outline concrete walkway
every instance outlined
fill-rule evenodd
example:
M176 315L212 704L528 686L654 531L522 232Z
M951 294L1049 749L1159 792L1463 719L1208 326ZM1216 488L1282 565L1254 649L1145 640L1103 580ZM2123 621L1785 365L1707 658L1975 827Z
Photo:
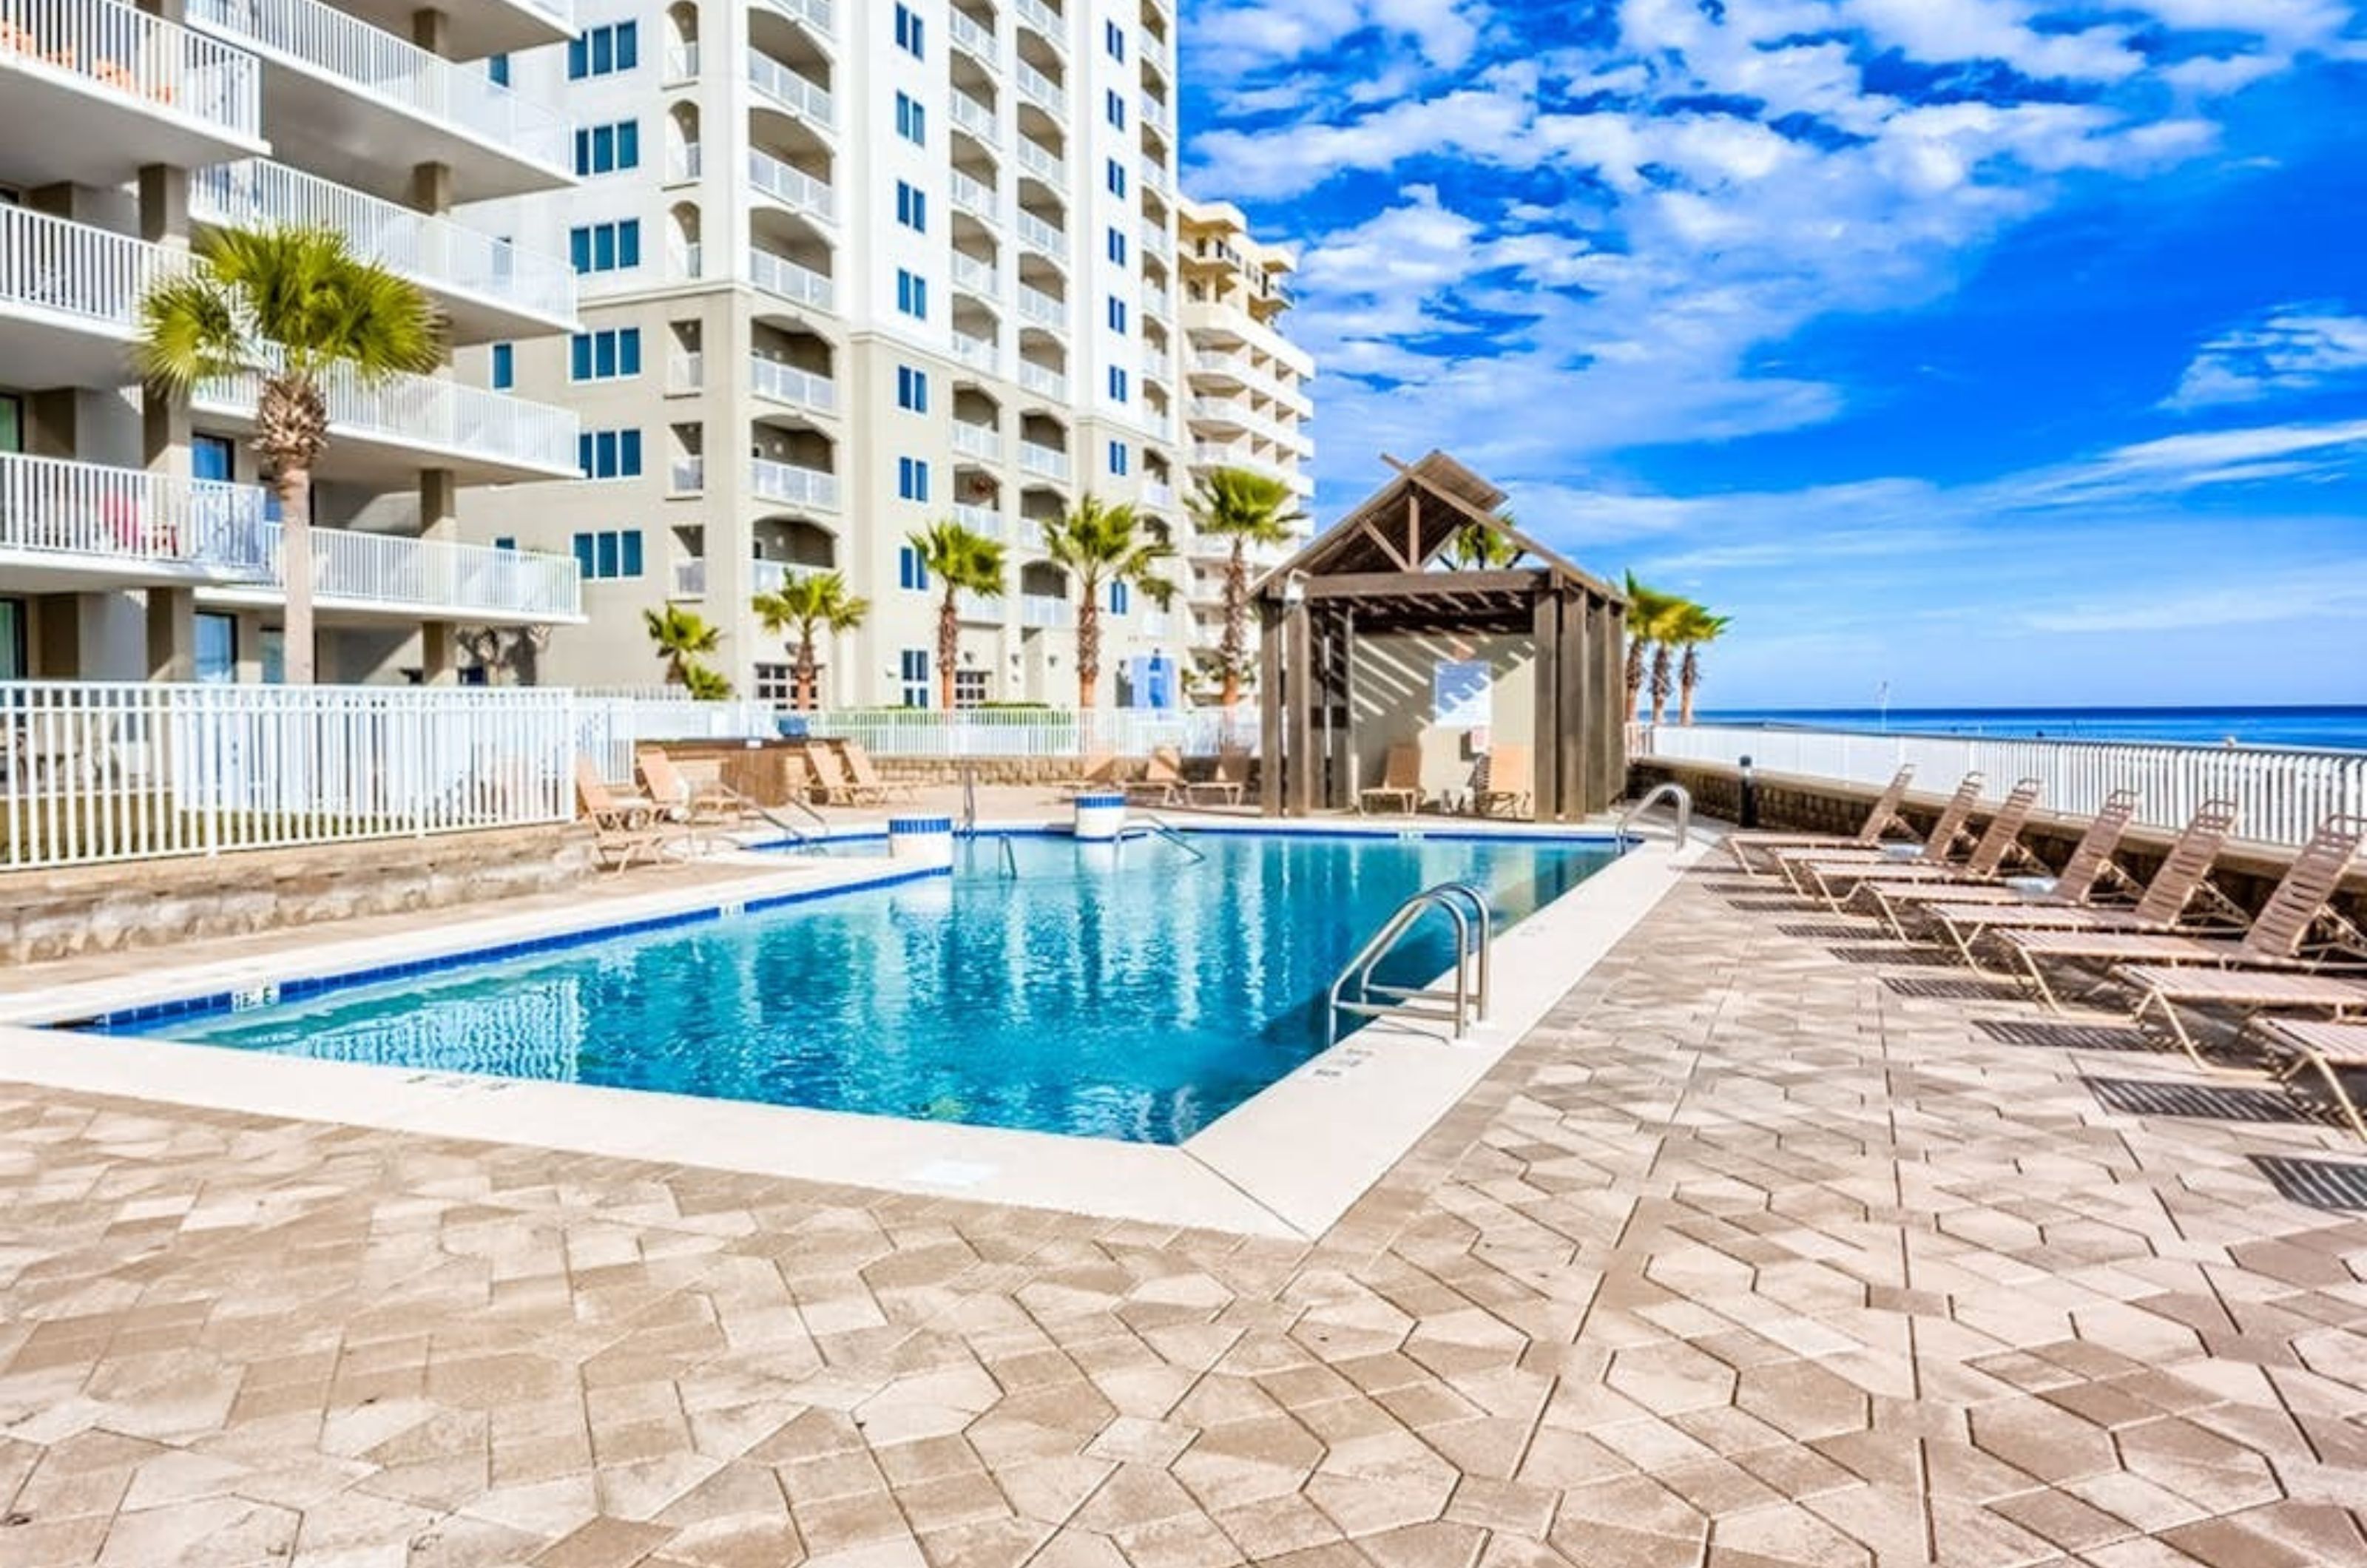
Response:
M1311 1247L5 1087L0 1106L0 1568L92 1563L320 1568L1214 1568L1241 1561L1337 1568L2078 1562L2311 1568L2367 1562L2367 1219L2281 1197L2259 1157L2367 1166L2367 1152L2231 1080L2210 1080L2108 1025L2059 1023L1731 877L1697 872L1328 1235Z

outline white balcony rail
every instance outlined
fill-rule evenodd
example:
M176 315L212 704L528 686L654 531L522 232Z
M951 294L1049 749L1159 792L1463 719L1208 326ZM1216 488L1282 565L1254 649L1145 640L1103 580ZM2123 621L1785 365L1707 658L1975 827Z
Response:
M694 390L704 387L703 354L697 351L678 351L670 355L668 364L668 388L674 390Z
M833 96L829 91L753 47L747 51L746 60L749 83L757 91L781 104L821 130L835 129Z
M990 373L995 370L998 358L997 344L992 340L974 337L957 331L951 333L951 347L954 355L958 361Z
M1015 62L1014 78L1021 93L1057 118L1066 119L1066 92L1061 85L1022 59Z
M965 502L956 502L952 508L952 516L957 523L986 537L1001 540L1011 536L1007 523L1002 513L985 507Z
M1145 377L1164 382L1171 380L1172 362L1168 354L1153 349L1145 349L1142 357L1142 367Z
M751 471L753 492L764 500L789 504L835 510L839 504L839 480L834 474L771 459L753 458Z
M704 490L704 455L675 457L670 467L670 488L675 493L695 493Z
M1225 750L1256 751L1259 741L1259 710L1253 703L1232 708L1058 710L1054 709L878 709L826 712L811 716L810 732L823 737L855 740L875 755L909 758L989 759L1065 758L1094 753L1148 757L1155 748L1171 747L1188 758L1214 757ZM1030 603L1068 605L1068 601L1022 595L1024 625Z
M340 367L330 367L320 378L333 431L572 476L578 471L576 412L437 378L405 374L366 384ZM194 400L201 407L252 417L263 374L259 369L201 382Z
M1023 592L1019 597L1022 626L1060 630L1076 625L1076 605L1068 598Z
M758 355L750 359L752 388L757 396L828 413L838 409L837 388L832 378Z
M1018 366L1018 380L1024 389L1053 400L1066 400L1069 378L1062 372L1023 359Z
M749 155L749 182L754 188L787 204L834 223L838 215L832 186L760 150L751 148Z
M819 575L831 570L826 567L757 558L749 561L749 579L752 593L768 594L780 592L790 581Z
M1061 480L1069 479L1070 472L1070 460L1066 451L1023 439L1019 442L1020 466L1026 471Z
M1140 162L1140 181L1150 189L1162 195L1172 195L1172 182L1167 171L1161 164L1147 158Z
M1139 116L1143 123L1161 132L1172 135L1173 118L1165 105L1154 98L1145 96L1139 101Z
M0 453L0 551L100 559L127 566L144 564L198 569L208 575L238 578L260 577L268 564L260 528L266 511L266 492L255 486L183 479L72 460Z
M1003 595L990 595L966 589L957 591L955 598L957 617L961 621L976 625L1002 626L1007 620L1007 598Z
M1141 247L1151 254L1163 259L1172 259L1173 253L1173 242L1164 226L1146 223L1141 230Z
M978 424L956 418L951 426L953 449L957 453L991 461L1000 461L1002 454L1002 437L992 426Z
M1023 209L1018 214L1017 228L1022 243L1057 261L1065 262L1067 244L1066 231Z
M951 196L955 206L990 222L998 221L995 190L984 183L958 170L949 171Z
M1067 32L1061 15L1040 0L1017 0L1015 10L1020 22L1035 30L1048 41L1066 51Z
M138 302L151 285L186 264L176 254L128 236L41 214L22 207L0 205L0 304L74 319L102 332L128 334L136 321Z
M1240 352L1198 350L1191 355L1191 368L1194 373L1213 376L1229 376L1246 380L1255 373L1251 360Z
M1028 321L1060 331L1067 330L1068 311L1065 302L1049 294L1023 283L1018 288L1018 306L1021 316Z
M1171 485L1153 479L1146 479L1141 486L1141 498L1143 504L1155 510L1164 510L1174 505L1175 494Z
M692 41L667 46L664 58L664 79L669 82L687 82L697 79L700 71L701 56L698 42Z
M2237 832L2245 839L2291 846L2305 841L2322 819L2336 813L2367 814L2367 753L1745 727L1644 725L1630 750L1638 757L1736 765L1747 754L1757 771L1876 786L1911 761L1920 790L1945 793L1965 772L1981 771L1999 795L2014 779L2033 778L2042 782L2042 807L2079 817L2095 813L2112 791L2126 788L2141 792L2137 821L2161 829L2178 829L2206 799L2232 800L2241 811Z
M517 249L503 240L446 218L425 215L266 160L252 159L199 169L191 177L189 198L192 219L224 227L300 225L331 228L347 238L355 251L432 288L501 300L520 310L563 322L574 319L576 295L575 276L563 260Z
M1147 285L1143 291L1143 308L1147 315L1163 321L1172 321L1171 297L1167 289L1152 285Z
M1050 151L1025 135L1021 135L1015 142L1015 157L1022 169L1058 187L1065 185L1065 162L1060 155Z
M692 141L672 148L668 157L668 179L672 182L687 182L701 178L703 164L703 143Z
M752 245L749 254L750 279L756 288L784 299L826 311L833 310L834 289L832 279L787 258Z
M316 0L189 0L187 15L191 25L349 84L357 94L459 129L486 143L506 149L514 155L561 172L569 166L571 126L563 116L493 81L483 70L447 61Z
M991 30L957 8L949 8L947 15L948 33L954 44L970 53L982 63L991 67L996 64L994 35Z
M952 254L952 276L956 287L991 299L998 292L999 276L993 265L957 251Z
M834 14L832 0L756 0L759 4L825 37L835 37Z
M950 115L956 126L991 146L999 145L999 130L993 109L966 93L956 89L950 96Z
M314 600L360 607L560 619L581 615L580 566L570 557L345 529L312 528ZM266 522L259 529L268 556L268 582L284 589L286 578L281 560L282 525Z
M114 0L0 0L0 48L22 68L84 78L120 94L128 104L204 122L233 136L260 140L260 62L243 51Z

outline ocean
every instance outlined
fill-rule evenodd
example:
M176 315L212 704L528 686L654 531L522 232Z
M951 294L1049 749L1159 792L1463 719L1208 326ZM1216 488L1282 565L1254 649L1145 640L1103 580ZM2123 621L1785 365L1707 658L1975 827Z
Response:
M1700 710L1699 722L1947 734L2222 745L2231 739L2239 745L2321 750L2367 750L2367 705L2315 706L1984 708L1891 708L1886 713L1872 708Z

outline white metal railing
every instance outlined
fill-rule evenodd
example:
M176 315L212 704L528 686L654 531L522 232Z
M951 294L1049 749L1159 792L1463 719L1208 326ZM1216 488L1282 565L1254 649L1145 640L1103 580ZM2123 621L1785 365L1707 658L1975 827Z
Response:
M1143 291L1143 308L1146 314L1161 321L1172 321L1171 298L1167 289L1154 285L1146 285Z
M1064 301L1022 282L1018 289L1017 299L1020 314L1027 321L1057 330L1066 331L1068 311Z
M575 315L576 288L573 272L562 260L515 248L508 242L443 217L424 214L267 160L251 159L198 169L191 176L189 197L192 219L226 227L258 227L291 224L331 228L345 237L356 252L432 288L498 299L546 318L571 321Z
M1048 446L1022 438L1019 445L1020 466L1025 470L1065 481L1071 472L1069 455L1062 449Z
M821 129L832 130L835 125L833 98L831 92L753 47L746 55L748 80L754 89L787 107Z
M751 591L756 594L769 594L780 592L790 581L819 575L831 570L826 567L766 559L755 557L749 563Z
M835 37L833 7L831 0L757 0L758 4L827 37Z
M752 484L756 494L764 499L793 504L834 509L839 505L839 480L834 474L762 457L752 459Z
M955 331L950 338L952 353L958 361L991 373L995 369L998 356L996 344L993 340L978 338Z
M956 286L972 293L991 299L997 293L999 277L995 265L956 250L952 254L952 277Z
M997 221L995 192L991 186L958 170L951 170L949 174L951 196L955 206L990 222Z
M1022 169L1038 176L1058 188L1065 184L1065 162L1060 156L1024 134L1017 139L1015 145L1015 157Z
M673 148L668 154L668 178L671 183L693 181L701 177L703 166L703 144L698 141L690 141Z
M837 216L834 188L828 183L760 150L752 148L749 153L749 183L757 189L789 205L833 222Z
M252 141L260 140L260 63L245 51L114 0L0 0L0 52L39 72L80 76L119 94L128 104L205 122L229 134Z
M1173 243L1165 228L1160 225L1146 223L1141 229L1141 242L1143 249L1151 254L1163 259L1172 259L1173 253Z
M680 456L673 459L670 471L670 488L674 493L689 493L701 491L704 488L704 465L703 455Z
M233 577L259 577L267 565L260 527L266 514L267 492L255 486L173 478L142 470L17 454L0 454L0 551L95 558L120 563L143 562L187 567Z
M976 533L987 537L1000 540L1007 538L1009 533L1004 517L998 512L973 503L957 502L952 506L952 515L956 522Z
M135 324L139 301L152 284L187 264L181 255L137 239L11 205L0 205L0 308L17 306L51 315L77 318L97 329L116 333L128 333Z
M2242 812L2237 831L2244 838L2287 845L2305 841L2322 818L2337 813L2367 814L2367 752L2350 752L1723 726L1644 725L1630 750L1638 757L1735 764L1747 754L1760 771L1879 786L1905 763L1916 764L1919 788L1944 792L1965 772L1980 771L1998 787L2024 777L2041 780L2043 807L2077 815L2093 814L2112 791L2125 788L2141 792L2138 821L2162 828L2179 828L2205 799L2233 800Z
M832 279L787 258L752 244L749 252L750 281L758 288L785 299L826 311L833 309L834 290Z
M668 356L668 388L676 390L694 390L704 387L703 354L697 351L675 351Z
M1066 96L1063 87L1025 60L1015 62L1014 79L1021 93L1057 118L1066 118Z
M956 126L991 146L999 145L999 130L993 109L965 92L955 90L950 95L950 116Z
M1251 363L1246 355L1237 351L1197 350L1191 356L1191 368L1195 374L1227 375L1242 379L1250 378L1253 371Z
M1144 123L1156 130L1172 135L1173 118L1166 105L1146 95L1139 99L1139 117Z
M1145 348L1142 356L1142 372L1148 378L1164 382L1171 379L1172 362L1169 355L1161 350Z
M811 734L855 740L874 755L912 758L1067 758L1099 752L1147 757L1155 748L1171 747L1188 757L1213 757L1225 750L1256 751L1259 743L1260 712L1253 703L1233 708L1138 709L880 709L825 711L810 716ZM1031 602L1067 605L1068 601L1022 594L1023 618Z
M962 589L957 591L955 597L957 617L965 623L1000 626L1006 622L1006 602L1004 596L984 594L973 590Z
M1072 628L1076 623L1076 607L1073 602L1064 597L1023 592L1019 597L1022 626L1052 629Z
M572 618L581 615L580 567L572 557L355 530L311 528L314 600L359 607L504 615L538 618ZM259 528L269 559L269 583L284 589L286 577L281 559L282 525L267 522Z
M1018 365L1018 379L1022 389L1053 400L1066 400L1068 379L1065 374L1023 358Z
M1002 454L1002 441L999 434L991 425L980 425L957 418L952 422L952 447L956 452L992 461L999 461Z
M1017 231L1023 243L1056 260L1062 259L1066 249L1066 237L1064 230L1023 209L1017 213Z
M437 378L405 373L366 383L341 367L332 366L319 378L334 432L479 457L516 467L577 476L578 416L572 412ZM193 401L210 410L252 417L264 374L257 369L200 383Z
M1140 176L1142 183L1152 190L1162 195L1172 195L1172 180L1165 167L1155 160L1145 158L1140 162Z
M667 46L664 55L664 80L670 83L693 81L698 76L700 69L700 48L696 40Z
M187 0L188 22L345 83L360 96L460 129L483 142L560 173L569 168L572 125L561 114L492 80L483 70L451 62L316 0Z
M996 65L994 36L991 30L957 8L949 8L947 13L948 33L953 44L970 53L983 64L991 68Z
M1141 486L1141 498L1143 504L1155 510L1163 510L1172 506L1175 493L1170 485L1154 479L1146 479Z
M821 412L835 412L839 404L834 379L758 355L752 355L750 361L752 386L756 395L773 400L813 409Z
M1067 43L1066 30L1060 14L1040 0L1016 0L1015 11L1020 22L1035 30L1048 41L1066 51Z
M707 586L706 561L704 558L677 558L673 564L671 598L697 599L705 597Z

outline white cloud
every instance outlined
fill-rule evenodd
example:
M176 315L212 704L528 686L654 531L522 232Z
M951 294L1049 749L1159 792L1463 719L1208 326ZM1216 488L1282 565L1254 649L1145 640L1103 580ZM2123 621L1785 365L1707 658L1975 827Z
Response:
M2345 314L2334 310L2290 306L2271 313L2258 325L2231 331L2206 343L2189 365L2164 407L2182 411L2262 400L2277 394L2311 391L2334 381L2367 373L2367 316Z

